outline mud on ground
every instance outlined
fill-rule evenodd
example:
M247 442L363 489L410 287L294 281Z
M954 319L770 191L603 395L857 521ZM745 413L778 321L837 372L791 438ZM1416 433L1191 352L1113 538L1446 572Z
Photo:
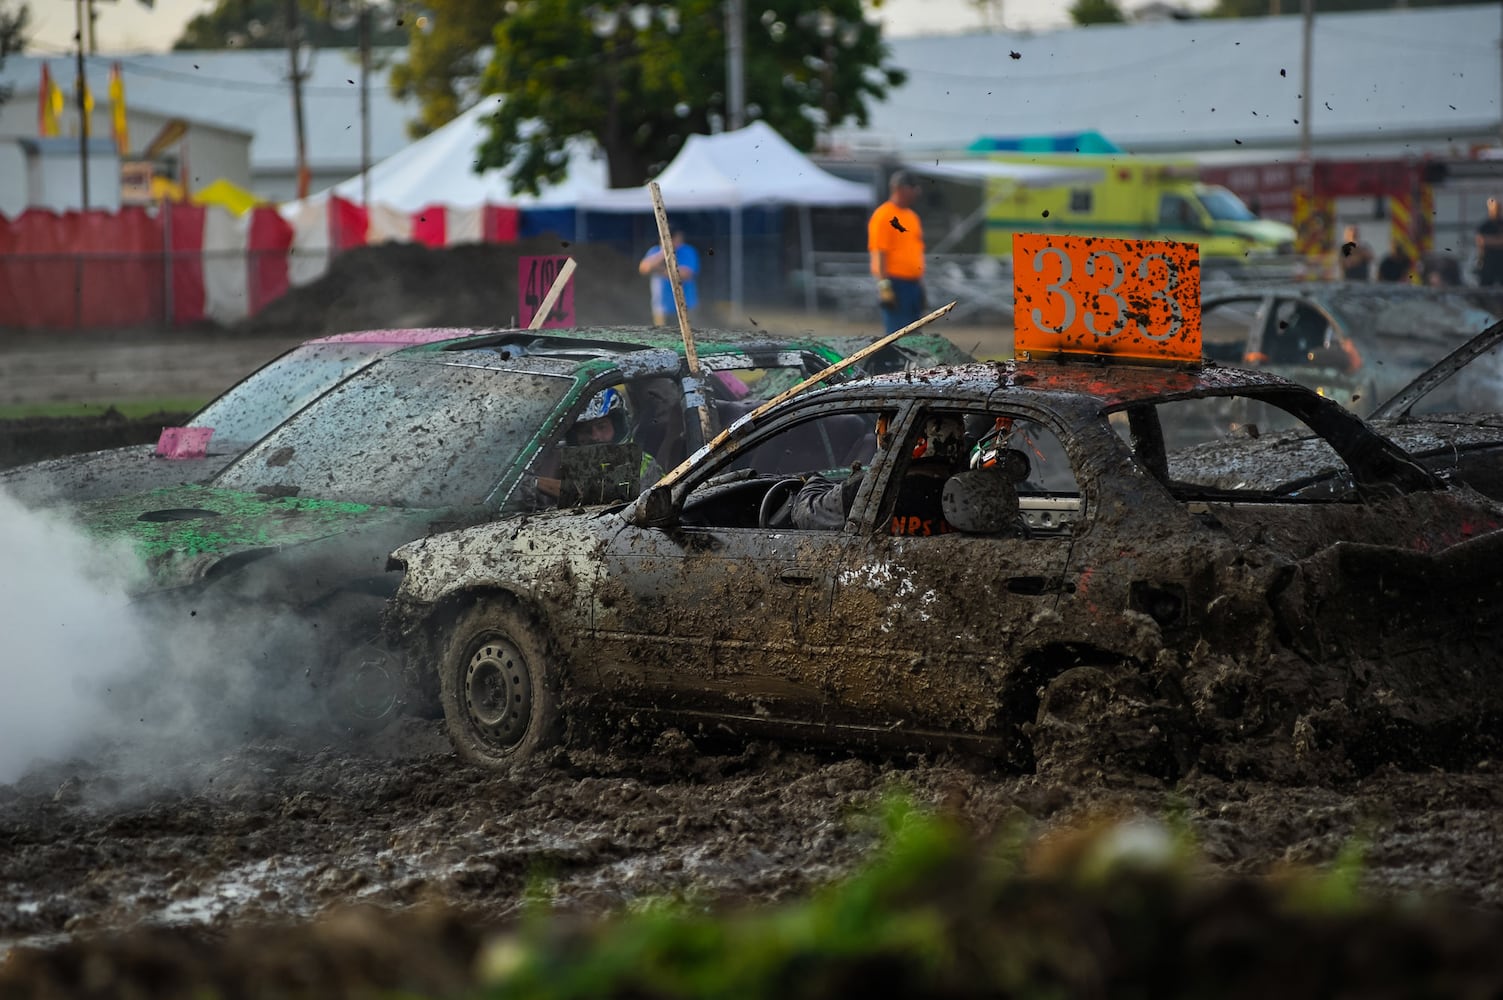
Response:
M12 947L0 964L0 996L121 996L131 983L153 996L188 996L193 986L215 985L230 995L352 995L356 987L398 986L450 991L469 980L473 955L484 930L515 925L529 892L545 884L554 906L568 914L603 914L664 894L712 902L775 902L799 896L862 863L877 843L868 815L894 789L964 819L977 833L1058 831L1106 814L1175 815L1189 827L1217 874L1269 874L1291 865L1326 865L1355 843L1365 844L1362 882L1379 893L1436 895L1499 919L1503 906L1503 786L1490 763L1468 773L1380 771L1349 785L1286 787L1191 776L1171 787L1126 775L1008 775L977 761L812 755L765 743L728 750L696 746L673 731L622 749L576 748L504 775L478 771L456 759L436 723L413 721L378 748L255 742L212 758L144 769L128 748L40 767L0 793L0 941ZM1246 948L1279 947L1274 930L1244 926ZM109 985L95 992L82 979L90 967Z

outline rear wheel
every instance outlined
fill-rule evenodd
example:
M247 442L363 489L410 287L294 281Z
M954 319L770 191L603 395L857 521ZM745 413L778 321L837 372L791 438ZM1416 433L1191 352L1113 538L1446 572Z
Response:
M458 752L469 761L483 766L496 767L523 760L561 740L563 727L557 692L554 658L540 626L514 602L503 599L484 600L465 611L454 625L440 662L440 698L448 732Z
M1036 766L1053 771L1099 770L1144 773L1170 781L1184 770L1181 743L1187 734L1186 721L1173 703L1154 691L1148 680L1128 663L1117 665L1081 665L1064 671L1049 682L1043 691L1031 737Z

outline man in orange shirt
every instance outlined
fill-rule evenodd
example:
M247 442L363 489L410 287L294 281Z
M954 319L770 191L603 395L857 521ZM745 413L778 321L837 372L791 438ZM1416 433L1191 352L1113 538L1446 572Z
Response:
M868 246L871 257L871 270L877 281L879 301L886 332L891 333L921 318L926 306L926 297L922 281L924 269L924 244L920 219L913 207L920 193L918 182L911 173L900 170L892 175L889 182L890 198L875 210L868 224Z

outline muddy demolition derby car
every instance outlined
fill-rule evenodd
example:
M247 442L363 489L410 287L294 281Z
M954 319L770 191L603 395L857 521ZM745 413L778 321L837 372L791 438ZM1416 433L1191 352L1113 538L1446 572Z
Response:
M1331 775L1387 762L1458 761L1497 750L1502 703L1503 509L1473 491L1448 485L1338 404L1274 374L1216 367L1039 361L980 364L879 376L812 391L740 423L678 476L621 506L537 514L429 537L396 550L391 567L406 572L388 618L415 662L435 671L449 734L463 757L500 767L593 725L678 726L693 737L776 735L842 743L974 750L1021 767L1109 760L1169 778L1195 766L1228 775ZM1171 429L1215 428L1226 401L1278 413L1324 444L1335 464L1294 491L1228 487L1170 474L1164 442ZM791 523L792 502L810 483L849 481L854 462L863 468L844 525L821 530ZM935 427L959 427L966 440L933 490ZM882 425L890 441L850 433Z
M246 649L257 669L231 672L240 687L220 700L263 704L266 721L331 722L343 729L378 728L407 706L408 687L396 661L378 640L381 608L398 583L384 568L391 549L425 534L558 504L635 497L653 462L669 467L703 444L703 426L688 400L706 399L711 433L787 387L827 368L839 357L822 343L712 332L700 334L701 379L689 379L681 339L667 330L494 331L424 344L383 356L308 404L203 484L188 484L79 503L70 513L96 537L129 541L150 571L135 592L140 606L161 616L163 636L188 630L215 638L217 649ZM588 415L611 427L611 441L574 441L571 430Z

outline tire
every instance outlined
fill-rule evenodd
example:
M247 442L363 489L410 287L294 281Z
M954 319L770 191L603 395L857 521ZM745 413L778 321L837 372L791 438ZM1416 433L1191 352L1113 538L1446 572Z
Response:
M1118 665L1084 665L1065 670L1044 687L1031 737L1035 762L1040 768L1058 772L1096 771L1135 772L1171 781L1186 769L1180 743L1187 731L1187 721L1174 704L1160 696L1140 673L1126 663Z
M405 712L410 699L403 665L405 659L379 638L379 617L384 600L377 596L351 593L339 595L318 610L322 627L332 633L332 638L321 644L318 659L311 674L326 728L333 734L348 737L368 737L379 733Z
M484 767L501 768L527 759L562 740L563 722L558 699L556 659L540 625L512 600L486 599L465 610L454 624L439 661L440 700L448 733L458 753L470 762Z

